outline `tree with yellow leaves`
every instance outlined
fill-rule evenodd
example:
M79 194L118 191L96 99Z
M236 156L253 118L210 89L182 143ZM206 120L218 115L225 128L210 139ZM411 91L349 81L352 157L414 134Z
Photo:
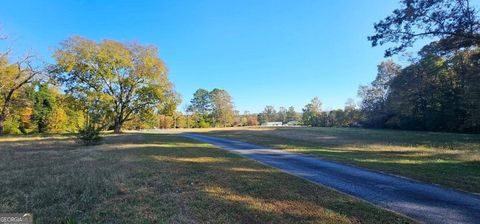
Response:
M112 126L115 133L119 133L125 122L133 119L135 115L161 108L163 104L171 102L169 98L175 96L172 85L167 76L167 69L164 63L158 56L158 50L154 47L131 43L126 44L110 40L104 40L98 43L94 41L79 37L73 37L61 43L61 47L55 51L53 56L57 62L51 71L64 86L69 94L84 101L91 121L99 123L104 122L100 127Z

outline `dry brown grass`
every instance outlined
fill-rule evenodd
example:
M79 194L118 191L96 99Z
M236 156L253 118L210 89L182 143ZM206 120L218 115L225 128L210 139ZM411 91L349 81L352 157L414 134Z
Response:
M239 156L217 148L172 135L127 134L107 136L103 145L89 147L79 146L69 137L5 138L0 138L0 212L33 212L36 223L63 223L68 222L91 223L403 223L409 220L352 198L262 165Z

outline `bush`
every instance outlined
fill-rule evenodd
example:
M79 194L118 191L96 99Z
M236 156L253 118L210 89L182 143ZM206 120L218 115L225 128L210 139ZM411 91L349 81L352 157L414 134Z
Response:
M15 118L12 117L7 119L4 122L4 134L20 134L22 133L19 128L20 124Z
M210 128L210 124L203 120L201 120L198 125L200 128Z
M102 138L100 135L100 131L91 125L87 125L85 128L80 130L79 133L77 137L82 144L87 145L96 145L101 143L102 139Z

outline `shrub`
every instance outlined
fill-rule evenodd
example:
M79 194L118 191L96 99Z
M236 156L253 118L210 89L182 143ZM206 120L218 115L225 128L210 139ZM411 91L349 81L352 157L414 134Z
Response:
M210 128L210 124L207 122L203 120L201 120L198 125L200 128Z
M7 119L4 122L4 134L20 134L22 133L19 128L20 124L15 118L12 117Z
M80 130L78 135L77 137L80 142L85 145L96 145L101 143L102 139L102 138L100 135L100 130L96 129L95 127L91 125L87 125L86 127Z

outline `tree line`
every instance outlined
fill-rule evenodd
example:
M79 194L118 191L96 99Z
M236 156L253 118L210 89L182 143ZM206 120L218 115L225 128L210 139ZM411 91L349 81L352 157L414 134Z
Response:
M14 59L11 48L0 53L0 134L8 133L76 132L86 127L92 127L97 130L112 130L117 133L127 126L135 126L135 122L147 124L151 123L153 117L162 114L170 114L174 112L179 102L179 98L167 76L167 69L164 63L158 56L158 51L155 46L142 45L135 43L122 43L111 40L105 40L97 42L81 37L71 37L61 43L52 56L55 60L55 64L42 64L34 57L30 55Z
M384 19L374 24L375 33L368 38L373 47L388 44L389 48L385 50L385 58L403 53L420 39L432 40L418 52L417 56L409 56L407 64L402 66L390 58L378 65L377 77L368 85L360 85L358 95L361 99L358 108L353 100L348 100L344 108L323 112L320 98L315 98L303 108L301 113L297 113L293 107L280 107L277 112L273 106L266 106L264 110L255 116L245 115L252 121L256 116L256 122L249 122L259 124L276 121L285 124L289 122L298 125L329 127L355 127L388 128L415 130L442 131L480 132L480 71L480 21L478 11L469 0L400 0L400 7ZM197 126L219 126L220 117L216 116L208 102L208 91L200 90L195 93L192 106ZM234 125L250 125L242 122L234 122L239 113L231 109L230 114L237 115L223 121L223 126Z
M375 128L389 128L415 130L436 131L480 132L480 73L480 21L478 11L469 0L400 0L400 8L394 10L392 14L374 25L375 34L368 38L373 47L388 44L389 48L385 50L385 58L403 53L416 42L421 39L433 40L421 49L416 56L410 56L407 65L402 66L398 64L391 58L378 65L377 77L368 85L361 85L357 93L361 101L358 109L351 100L343 110L322 111L320 99L315 98L303 108L301 119L303 125L311 126L338 127L348 127L357 126ZM285 121L281 111L276 119L273 107L267 106L259 116L260 121Z
M361 122L365 127L407 129L412 130L445 131L480 132L480 84L478 80L480 76L480 52L478 48L460 50L447 56L439 55L436 47L437 41L422 49L419 59L403 68L392 61L386 61L378 66L378 75L370 85L360 86L359 95L362 99L362 109L366 118Z
M0 134L11 133L77 132L88 127L98 130L112 130L117 134L123 129L161 128L195 128L241 126L253 126L274 121L286 124L320 127L361 127L440 131L480 132L480 40L480 22L478 10L473 7L469 0L400 0L400 7L384 19L374 25L375 33L368 38L373 47L388 44L389 48L385 50L385 58L403 53L420 39L431 40L414 56L409 56L408 63L401 65L390 58L378 65L377 77L370 84L359 86L358 95L361 99L358 108L353 100L348 100L343 109L323 111L320 98L313 98L299 113L292 107L281 107L277 110L272 106L267 106L259 114L241 113L235 109L232 97L226 90L216 88L211 90L197 89L183 114L176 109L181 99L168 78L168 69L160 58L156 47L133 42L123 43L111 40L95 41L80 37L71 37L60 43L52 56L56 63L46 64L29 54L15 58L11 48L0 51ZM0 36L0 42L6 41L6 36Z
M136 122L136 124L144 124L143 127L128 127L131 128L180 128L204 128L227 127L250 126L257 126L260 124L257 118L257 114L252 114L246 110L243 114L236 110L233 99L228 91L220 88L215 88L210 91L202 88L200 88L194 92L191 100L184 106L184 112L176 111L172 111L172 113L162 114L154 117L149 126L141 122Z
M420 39L433 40L419 51L417 56L411 57L408 64L402 67L391 60L387 60L379 65L376 79L370 85L360 86L359 95L362 99L361 107L364 117L362 124L367 127L408 129L415 130L442 131L480 132L480 65L480 21L478 11L469 0L402 0L400 8L395 10L392 14L374 25L375 34L369 37L373 46L388 44L393 47L388 48L385 52L386 57L402 53Z

